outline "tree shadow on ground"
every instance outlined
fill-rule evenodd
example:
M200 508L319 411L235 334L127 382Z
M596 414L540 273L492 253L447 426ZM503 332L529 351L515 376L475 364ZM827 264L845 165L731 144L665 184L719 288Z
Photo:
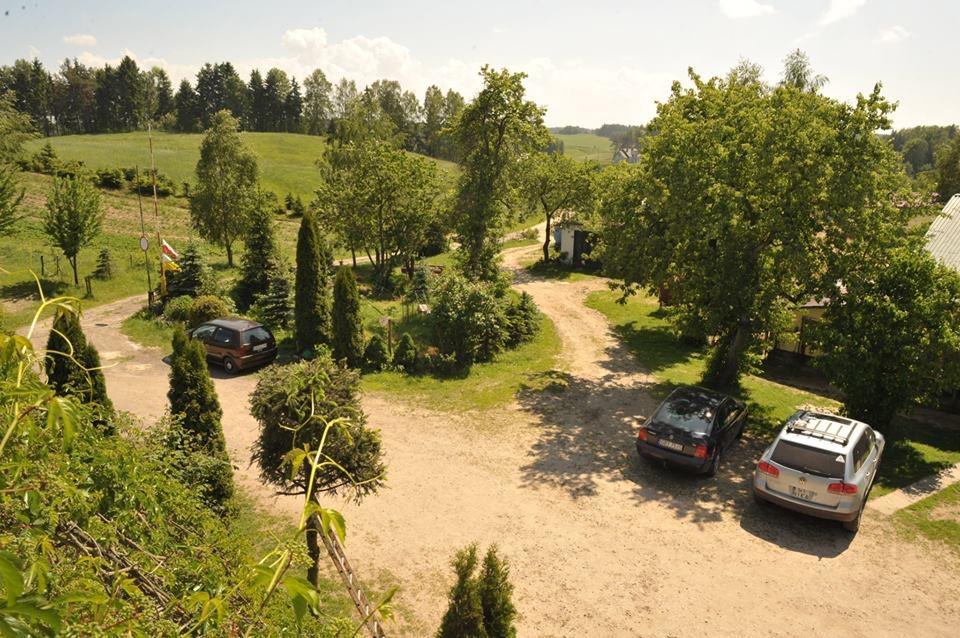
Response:
M32 277L25 280L0 286L0 298L15 300L20 299L36 300L40 298L36 281ZM44 278L40 280L44 296L48 298L60 296L72 286L65 281L46 279Z
M886 438L886 444L877 477L877 483L890 488L906 488L917 481L941 471L953 465L954 461L945 455L960 452L960 429L949 426L941 426L904 417L899 417L883 432ZM916 448L916 444L933 448L941 454L941 458L936 458L937 452L933 452L935 458L925 458L922 452Z
M614 333L630 352L635 354L649 372L655 373L702 358L703 354L702 349L682 343L669 326L645 326L638 328L633 324L622 324L613 326Z
M666 388L644 383L622 384L612 379L591 380L564 373L551 372L551 391L522 393L518 398L521 408L535 416L540 425L540 436L529 452L529 462L520 468L524 486L535 489L545 485L561 489L576 499L601 495L603 483L626 481L637 507L654 502L667 507L676 518L707 528L729 516L740 519L742 527L757 536L787 549L826 557L835 556L844 550L849 542L838 525L803 519L755 507L752 496L752 475L767 439L747 434L725 453L720 471L716 477L697 475L641 458L636 449L637 416L649 416L658 405L654 397ZM760 413L758 430L767 431L767 416Z

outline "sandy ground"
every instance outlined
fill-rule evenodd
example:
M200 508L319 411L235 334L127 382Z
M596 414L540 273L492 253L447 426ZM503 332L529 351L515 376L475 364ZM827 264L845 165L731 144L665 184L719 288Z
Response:
M566 373L567 390L522 397L510 408L480 413L440 413L374 394L363 399L372 424L382 429L388 468L388 488L359 505L340 504L348 522L348 552L361 577L372 579L387 571L403 585L398 599L405 612L391 629L393 635L432 636L443 612L452 578L448 562L456 550L472 542L497 543L511 565L521 636L955 636L960 617L960 560L943 547L903 540L881 513L868 511L860 533L853 538L836 525L753 504L748 479L761 447L746 439L726 459L719 475L712 479L689 476L640 461L634 449L634 415L648 415L655 405L645 390L648 379L599 314L583 305L584 296L602 282L565 283L520 277L518 287L529 292L557 326L564 348L558 367ZM168 370L155 350L136 346L119 333L120 322L143 302L133 298L89 311L84 317L85 330L109 364L108 388L116 406L140 414L148 422L164 412ZM247 412L247 397L257 379L252 375L227 378L213 371L224 412L224 428L239 480L265 508L294 517L300 509L298 500L274 497L258 480L247 459L258 426ZM507 252L508 266L538 246Z

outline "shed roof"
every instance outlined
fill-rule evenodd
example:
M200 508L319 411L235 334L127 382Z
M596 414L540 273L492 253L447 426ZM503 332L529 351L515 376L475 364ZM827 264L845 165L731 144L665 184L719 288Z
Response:
M960 193L952 196L939 216L933 221L926 234L926 247L930 254L943 264L960 272Z

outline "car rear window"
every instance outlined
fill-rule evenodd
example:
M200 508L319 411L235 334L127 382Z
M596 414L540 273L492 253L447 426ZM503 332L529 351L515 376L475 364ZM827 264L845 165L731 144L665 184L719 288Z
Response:
M819 449L780 439L771 456L771 460L780 465L811 474L831 478L843 478L845 465L845 455Z
M271 338L270 334L264 327L256 327L244 331L242 336L244 345L255 345L268 342Z
M713 409L700 405L686 397L677 397L666 401L651 418L651 422L664 424L690 432L701 433L708 433L716 413Z

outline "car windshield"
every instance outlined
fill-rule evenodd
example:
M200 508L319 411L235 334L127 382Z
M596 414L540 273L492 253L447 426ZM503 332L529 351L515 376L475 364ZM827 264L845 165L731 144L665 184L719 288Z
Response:
M778 464L810 474L831 478L843 478L845 465L845 455L811 447L785 440L779 440L771 456L771 460Z
M690 396L681 395L668 398L651 418L651 423L664 424L693 433L708 433L710 429L715 416L715 409L709 406L704 406L702 401Z
M271 335L264 327L254 327L243 332L243 341L244 345L255 345L269 342Z

